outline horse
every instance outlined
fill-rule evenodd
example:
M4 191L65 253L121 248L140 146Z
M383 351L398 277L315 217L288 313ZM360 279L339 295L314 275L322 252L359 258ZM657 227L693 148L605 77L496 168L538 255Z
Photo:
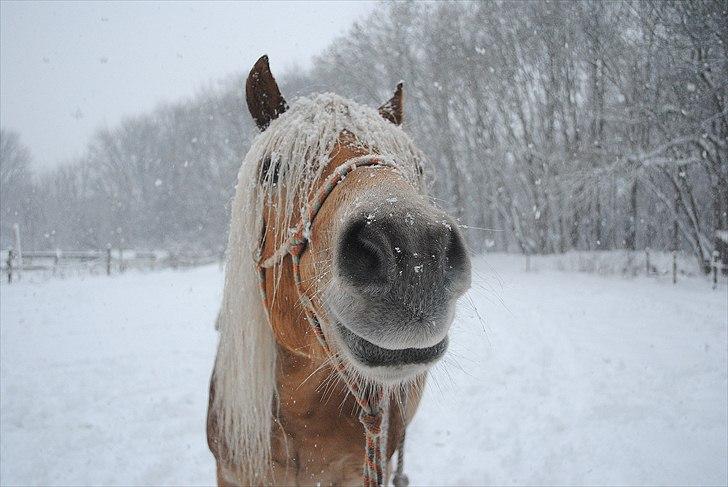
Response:
M427 198L423 154L400 126L403 119L403 85L398 83L394 96L377 110L330 93L300 98L288 106L271 72L267 56L261 57L251 69L245 87L248 110L260 131L241 165L232 206L223 294L218 320L219 342L210 383L207 422L207 442L216 462L218 485L383 485L389 481L394 453L399 449L395 485L407 484L401 468L405 429L418 408L428 369L445 354L457 301L471 285L470 258L456 222Z

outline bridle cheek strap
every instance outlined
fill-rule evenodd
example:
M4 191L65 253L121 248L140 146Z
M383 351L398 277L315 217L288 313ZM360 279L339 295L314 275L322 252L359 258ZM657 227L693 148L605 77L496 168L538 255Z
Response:
M310 230L317 215L326 199L340 182L351 172L359 167L385 167L396 169L396 166L379 155L365 155L350 159L336 168L324 181L304 210L304 215L287 240L268 258L259 263L260 288L264 306L266 301L265 282L265 269L271 268L282 261L287 254L291 256L293 270L294 284L307 320L324 352L334 365L335 369L350 391L360 407L359 419L365 430L366 438L365 460L363 470L363 482L366 487L377 487L383 485L384 456L382 451L381 436L384 413L382 406L383 391L379 386L366 393L362 390L360 383L348 373L341 360L334 357L325 337L313 302L307 297L303 288L300 271L300 262L311 236ZM400 460L398 462L397 476L403 476ZM402 444L398 450L398 461L402 456Z

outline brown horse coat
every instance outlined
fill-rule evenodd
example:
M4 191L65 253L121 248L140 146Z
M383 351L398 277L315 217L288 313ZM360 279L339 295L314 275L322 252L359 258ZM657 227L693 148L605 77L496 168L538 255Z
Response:
M428 367L444 353L456 299L469 287L470 263L455 224L428 202L421 188L421 153L397 126L402 120L402 85L378 112L333 95L300 100L289 109L263 56L251 71L246 88L249 110L263 133L256 139L241 169L233 210L223 303L218 320L220 341L211 383L207 425L209 446L217 462L217 477L219 485L361 485L366 435L359 418L359 406L333 365L342 363L348 375L361 378L360 388L374 384L385 391L382 442L388 463L417 407ZM306 235L307 244L299 262L301 289L295 285L291 255L277 253L299 221L301 212L332 171L355 157L380 154L393 160L393 166L359 166L330 189ZM305 315L300 293L310 300L332 356L327 356ZM263 270L260 263L275 255L274 266ZM253 284L260 274L262 293Z
M332 381L333 367L324 365L326 359L301 310L292 312L291 307L298 302L290 262L286 262L280 282L276 283L275 275L271 271L266 274L266 304L278 345L277 378L278 403L271 412L271 419L275 425L272 444L273 465L270 477L259 481L260 485L361 485L364 431L359 419L356 403L344 384L337 381L325 387L321 385ZM345 185L333 193L322 209L312 230L312 242L331 241L331 237L323 234L331 231L332 225L326 223L335 220L337 209L349 204L347 195L354 194L368 185L383 183L381 173L375 178L370 177L373 170L362 168L352 173ZM420 388L410 385L404 418L400 407L391 407L386 442L387 458L391 458L403 432L403 422L408 422L413 417L420 399ZM218 485L245 485L248 481L236 467L225 463L224 444L216 437L215 416L208 413L208 443L218 463ZM364 153L350 134L345 134L332 155L325 175L347 160ZM303 261L303 275L311 278L315 265L314 258ZM272 239L265 242L263 257L271 256L275 250ZM214 387L210 388L210 403L214 397ZM393 395L390 399L394 405L399 399ZM400 179L390 181L396 185L402 184ZM394 173L383 177L398 178Z

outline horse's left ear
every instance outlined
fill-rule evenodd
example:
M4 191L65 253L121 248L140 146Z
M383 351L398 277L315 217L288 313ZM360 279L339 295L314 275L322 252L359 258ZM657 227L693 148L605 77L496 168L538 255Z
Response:
M398 82L394 95L384 104L378 109L380 115L396 125L401 125L403 118L403 82Z
M246 82L246 99L249 110L258 127L261 131L265 130L272 121L287 110L288 106L285 100L281 94L277 84L271 72L269 65L268 56L264 54L255 64L251 70Z

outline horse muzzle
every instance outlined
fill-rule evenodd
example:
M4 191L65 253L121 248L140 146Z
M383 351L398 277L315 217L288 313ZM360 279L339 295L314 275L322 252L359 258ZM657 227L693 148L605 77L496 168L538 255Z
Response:
M456 224L443 214L427 207L380 207L358 212L350 218L339 233L334 260L334 275L325 296L326 305L335 325L331 327L344 354L362 373L376 379L405 379L428 368L443 356L448 346L447 334L454 318L456 301L470 286L470 261Z

